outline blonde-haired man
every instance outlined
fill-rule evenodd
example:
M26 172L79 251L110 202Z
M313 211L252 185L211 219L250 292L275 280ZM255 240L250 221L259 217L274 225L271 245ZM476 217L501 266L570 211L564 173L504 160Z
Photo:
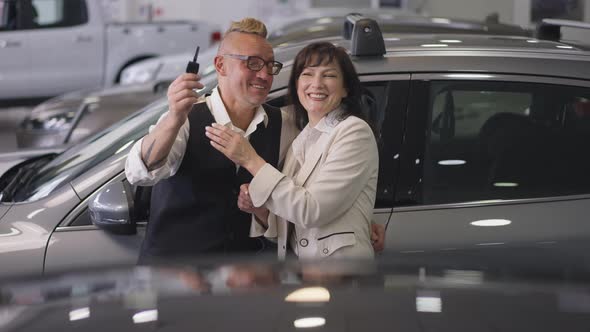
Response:
M162 257L197 255L207 253L254 252L263 250L267 244L265 240L249 237L250 215L240 211L236 203L241 183L250 183L251 177L248 172L238 167L210 146L209 140L205 135L205 127L214 122L226 126L248 138L259 153L268 156L269 163L277 165L284 156L297 131L292 120L278 109L263 104L267 97L275 75L281 70L282 64L275 61L272 47L266 39L267 30L264 24L256 19L247 18L231 24L223 38L214 61L218 79L218 86L209 97L199 99L194 89L203 88L198 75L185 73L178 77L170 86L167 93L169 109L150 130L149 134L135 144L127 160L126 173L129 182L136 185L153 186L149 221L145 239L141 249L140 262Z
M267 29L264 23L254 18L247 17L239 21L232 21L229 28L226 30L225 35L227 35L231 32L237 32L250 33L258 35L264 38L267 38Z

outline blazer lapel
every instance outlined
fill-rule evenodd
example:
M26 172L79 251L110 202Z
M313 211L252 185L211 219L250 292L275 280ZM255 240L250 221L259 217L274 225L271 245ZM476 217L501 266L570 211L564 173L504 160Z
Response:
M326 144L328 140L329 135L323 134L320 137L311 149L308 155L305 156L305 161L296 177L296 183L299 185L304 185L306 181L316 166L323 153Z

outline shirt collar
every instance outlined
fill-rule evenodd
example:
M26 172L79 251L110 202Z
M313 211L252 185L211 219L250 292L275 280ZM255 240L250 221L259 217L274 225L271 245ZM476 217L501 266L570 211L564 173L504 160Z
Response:
M341 107L338 107L320 119L314 128L314 129L319 131L323 133L329 134L342 120L341 118L343 111Z
M214 88L210 96L206 98L207 105L211 111L216 123L222 124L222 125L230 127L233 131L243 132L240 128L236 127L232 124L231 120L219 93L218 88ZM268 116L265 111L262 105L257 108L255 115L252 120L245 133L245 136L249 136L251 134L255 131L258 124L262 122L264 123L265 127L268 125Z

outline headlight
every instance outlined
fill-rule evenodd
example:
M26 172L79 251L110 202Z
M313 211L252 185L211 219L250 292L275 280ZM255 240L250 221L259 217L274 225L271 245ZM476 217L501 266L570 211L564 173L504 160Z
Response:
M70 112L62 113L53 115L45 119L33 118L34 119L25 120L25 128L36 130L42 129L45 130L65 130L69 128L75 116L76 112L71 110Z
M161 67L161 61L151 61L148 63L140 63L131 66L123 70L121 77L120 84L123 85L145 83L154 79Z
M72 119L65 116L56 116L50 118L43 123L43 129L50 130L62 130L70 127Z

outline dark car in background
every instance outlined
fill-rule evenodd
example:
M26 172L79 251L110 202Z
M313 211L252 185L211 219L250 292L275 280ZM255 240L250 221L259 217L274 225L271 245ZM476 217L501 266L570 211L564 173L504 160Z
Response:
M24 120L16 132L18 148L45 147L75 143L132 113L163 95L169 83L184 71L187 62L192 58L193 54L186 54L155 58L132 65L122 73L122 83L135 82L139 84L72 93L52 99L37 106ZM490 22L480 22L395 14L383 11L379 13L373 12L370 16L378 21L383 32L392 34L425 33L445 34L450 33L461 33L495 35L530 36L532 32L517 26ZM286 45L290 43L301 43L314 39L338 36L342 33L342 27L345 15L310 18L290 23L274 30L268 37L269 42L274 46ZM201 76L214 75L213 59L217 53L216 46L200 52Z
M273 259L222 259L206 261L179 261L161 266L100 269L63 275L51 275L41 280L31 279L0 283L0 331L7 331L200 331L308 331L351 332L370 331L513 332L585 331L590 323L589 284L590 271L587 266L572 266L580 259L588 258L588 243L575 251L559 252L558 256L548 255L546 260L529 261L525 247L508 262L475 252L452 256L442 254L426 257L403 255L385 255L374 262L334 261L319 264L290 262L278 265Z
M22 148L34 148L55 147L75 143L105 128L165 95L162 91L155 91L152 83L142 85L126 86L117 86L109 88L94 90L83 90L65 94L51 99L36 106L20 125L16 131L17 147Z
M378 134L379 176L373 221L386 225L386 251L406 254L449 253L469 249L510 253L510 249L526 244L543 251L589 236L590 226L586 221L590 211L590 157L586 152L590 146L590 52L563 43L519 36L441 35L370 36L385 45L359 44L363 25L352 32L352 41L341 37L321 38L349 49L363 85L363 105ZM132 188L125 179L124 166L127 153L167 109L166 99L162 99L62 153L15 166L0 179L9 189L3 188L0 209L0 266L2 275L25 273L39 274L106 263L116 264L135 263L146 224L149 188ZM268 101L275 106L286 105L286 88L293 58L308 42L276 48L276 59L286 64L282 72L276 76ZM212 82L204 82L208 89L216 85ZM369 34L379 31L372 25Z

